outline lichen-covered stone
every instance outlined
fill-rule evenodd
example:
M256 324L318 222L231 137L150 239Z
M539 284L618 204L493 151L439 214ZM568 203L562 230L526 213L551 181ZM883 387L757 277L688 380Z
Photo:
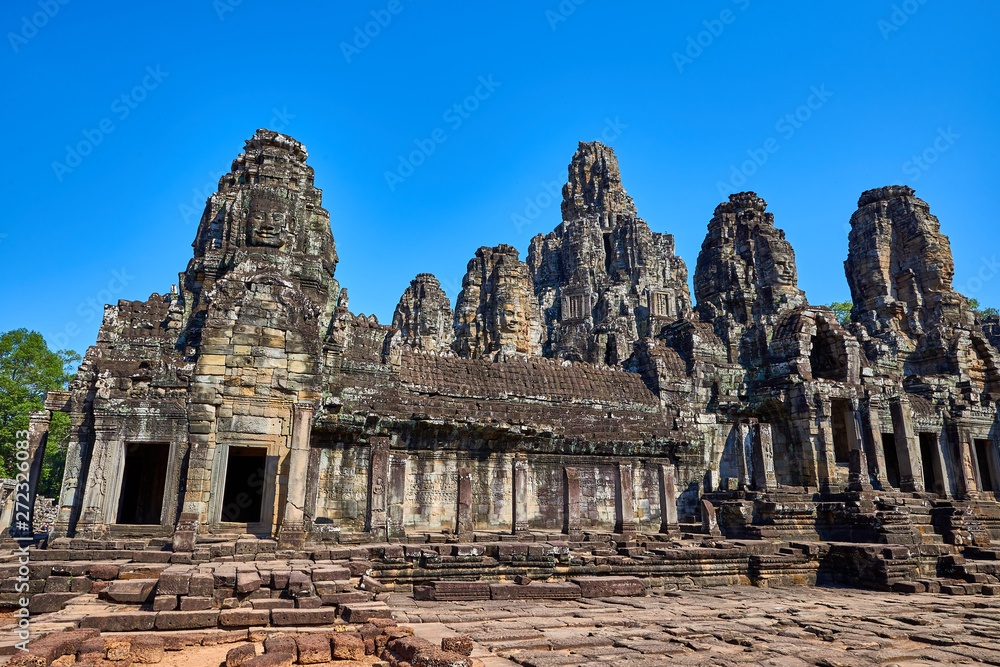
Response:
M434 274L422 273L417 275L404 292L395 310L392 323L401 333L401 343L415 348L439 351L449 351L455 338L454 327L454 314L448 298Z

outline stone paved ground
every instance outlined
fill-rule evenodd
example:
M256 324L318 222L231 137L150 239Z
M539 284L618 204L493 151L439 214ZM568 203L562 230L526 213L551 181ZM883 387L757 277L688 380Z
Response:
M516 663L531 667L586 665L784 665L792 666L982 664L1000 665L1000 600L982 597L921 594L908 595L839 588L760 589L751 587L728 587L628 598L570 601L509 602L418 602L398 593L388 599L398 621L410 623L417 633L430 639L466 633L478 643L476 655L490 667Z

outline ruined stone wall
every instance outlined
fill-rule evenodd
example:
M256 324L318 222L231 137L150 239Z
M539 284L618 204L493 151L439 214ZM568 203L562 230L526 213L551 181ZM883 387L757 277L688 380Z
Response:
M951 251L936 219L908 187L894 186L865 192L852 219L847 268L854 304L851 323L843 326L828 307L809 305L798 284L793 250L755 193L736 193L715 209L694 273L696 305L691 304L686 269L670 235L652 231L625 191L614 152L598 142L580 144L570 163L558 228L532 239L525 263L513 246L481 247L469 265L454 311L435 277L420 273L403 293L390 326L351 311L347 293L334 278L337 256L329 219L300 142L262 129L249 142L206 205L188 266L169 293L107 307L100 332L68 391L50 394L45 408L69 412L73 426L55 532L91 537L171 534L181 551L200 533L251 532L279 536L284 544L395 538L427 532L513 531L658 531L666 515L663 494L682 521L700 520L706 497L744 534L843 535L815 499L834 504L847 487L936 493L955 502L992 502L1000 488L998 320L976 323L965 297L953 291ZM166 452L155 466L158 499L137 495L151 515L138 522L122 521L122 500L137 492L128 461L153 461L151 452ZM259 517L236 511L256 493ZM240 455L259 460L260 469L241 468Z

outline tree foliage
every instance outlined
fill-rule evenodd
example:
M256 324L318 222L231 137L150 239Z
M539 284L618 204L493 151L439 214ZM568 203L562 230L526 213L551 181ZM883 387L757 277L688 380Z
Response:
M833 310L842 326L847 326L851 320L851 312L854 304L850 301L843 301L841 302L834 302L830 304L830 308Z
M982 321L992 316L996 316L1000 315L1000 311L994 307L981 307L977 299L969 299L969 304L975 316Z
M31 411L43 409L45 396L48 391L64 389L72 376L70 368L81 356L70 350L51 351L40 333L21 328L0 334L0 475L10 477L13 473L14 451L18 431L26 431L29 426L29 415ZM69 432L69 416L56 411L52 416L42 473L38 483L39 494L51 496L58 494L64 458L64 442Z

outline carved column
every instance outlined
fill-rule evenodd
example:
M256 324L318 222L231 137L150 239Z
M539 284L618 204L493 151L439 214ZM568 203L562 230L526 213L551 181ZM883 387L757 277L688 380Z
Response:
M512 535L528 533L528 524L527 520L528 506L527 500L528 490L528 465L526 457L522 454L517 454L513 463L513 520Z
M565 502L563 532L568 535L571 541L582 541L582 535L580 511L580 482L577 468L567 467L564 470L564 498Z
M676 533L679 529L677 511L676 470L674 464L659 464L660 497L661 519L660 532L667 534Z
M632 474L632 464L625 462L617 462L616 467L616 475L615 479L616 487L615 499L616 503L616 519L615 532L626 534L635 532L636 528L634 520L634 504Z
M367 527L372 540L377 541L384 541L388 539L387 522L387 513L388 505L387 492L389 469L389 437L371 437L370 442L371 450L369 470L368 506Z
M820 490L824 492L837 492L839 488L836 472L832 417L832 405L829 396L824 393L816 393L815 399L818 465L818 478Z
M387 511L386 524L387 538L392 539L400 539L405 538L404 510L406 486L406 471L408 459L407 454L391 453L389 457L389 474L387 494Z
M456 531L460 539L472 539L473 529L472 500L471 468L460 468L458 478L458 496L457 519Z
M850 407L845 416L847 435L849 450L863 450L863 439L861 417L858 409L858 405L856 399L850 399Z
M286 501L282 523L279 529L279 542L283 547L296 549L302 547L305 537L304 510L306 502L306 489L309 453L309 442L313 412L313 405L306 403L297 403L293 409L293 420L288 468Z
M900 487L902 491L921 492L925 489L921 469L919 463L920 459L916 439L912 425L910 404L905 395L891 398L890 405L894 436L900 473Z
M766 491L775 489L777 485L774 463L774 455L771 425L758 423L754 425L752 436L752 450L751 455L753 466L753 488L757 491Z
M870 473L873 479L877 481L880 488L885 489L890 488L886 471L886 465L880 423L879 411L881 402L877 396L868 396L863 405L863 433Z
M980 495L976 472L973 468L975 455L972 445L972 438L968 429L956 426L952 428L946 428L947 438L955 440L958 453L958 468L957 475L958 486L954 494L956 499L969 500L978 499Z

